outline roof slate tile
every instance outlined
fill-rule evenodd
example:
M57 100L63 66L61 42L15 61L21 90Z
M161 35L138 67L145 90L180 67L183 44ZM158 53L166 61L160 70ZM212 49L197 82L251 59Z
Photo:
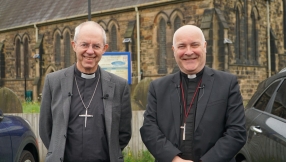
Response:
M88 10L88 0L60 0L56 1L46 0L0 0L0 30L8 29L14 27L27 25L31 25L35 23L39 23L58 19L87 14ZM91 0L91 12L97 12L119 8L134 6L153 2L172 1L170 0Z

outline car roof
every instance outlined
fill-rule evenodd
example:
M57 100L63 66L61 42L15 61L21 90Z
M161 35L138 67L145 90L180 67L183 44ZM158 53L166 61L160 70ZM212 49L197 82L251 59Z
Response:
M286 68L283 69L278 73L266 79L265 80L266 83L265 84L266 88L268 86L274 81L281 78L286 77Z
M246 106L246 108L250 108L262 92L276 80L280 79L281 78L285 78L286 76L286 68L283 68L281 71L274 75L266 79L259 83L258 87L257 87L256 91L251 98Z
M286 67L282 69L279 73L286 72Z

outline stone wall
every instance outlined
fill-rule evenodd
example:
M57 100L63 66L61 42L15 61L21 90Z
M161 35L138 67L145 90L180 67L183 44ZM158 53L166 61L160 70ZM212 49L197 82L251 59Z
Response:
M232 43L227 50L223 50L224 46L221 42L226 35L230 40L234 41L236 37L235 32L236 17L235 15L236 7L242 1L210 1L212 0L203 1L199 1L180 2L182 3L151 6L139 9L140 19L140 33L137 33L135 24L130 52L132 53L132 69L133 83L136 84L138 75L137 68L137 35L140 34L140 53L141 61L140 65L143 72L143 76L153 80L171 73L176 65L171 47L172 45L172 38L174 31L174 23L175 16L179 16L182 21L182 25L187 24L192 24L200 26L206 9L219 9L222 13L228 25L227 29L222 30L221 20L219 16L214 16L211 27L207 30L210 35L205 38L209 38L210 46L208 46L209 52L214 52L211 57L214 57L212 64L216 69L228 71L233 74L237 75L245 104L254 92L259 82L268 77L267 34L266 30L267 26L265 1L262 0L248 3L247 8L247 22L251 24L251 9L256 8L259 13L259 19L257 23L258 35L259 56L257 65L245 64L237 64L235 58L235 42ZM29 27L16 29L5 32L0 32L0 43L5 39L3 51L5 58L5 78L0 78L3 82L3 86L10 88L23 99L24 97L24 77L16 78L15 59L15 39L19 37L21 40L27 36L29 40L29 56L30 71L29 76L26 81L27 90L33 89L34 82L36 75L36 61L31 57L38 52L35 48L37 42L35 37L36 29L32 26ZM64 68L64 61L56 65L55 58L54 45L55 41L54 36L55 31L62 34L66 31L71 33L71 39L73 39L74 28L82 22L87 21L87 19L69 19L64 21L60 21L37 25L39 35L43 35L42 45L43 51L41 61L40 70L42 75L38 86L40 95L45 75L50 72ZM117 28L117 46L119 51L125 51L125 44L122 43L129 21L136 21L136 13L134 7L134 11L126 11L118 13L95 15L91 19L100 23L107 32L107 42L109 42L111 27L114 24ZM283 45L284 43L282 6L281 2L271 2L270 11L271 27L276 39L275 44L277 48L276 59L276 68L274 73L285 67L285 62L286 58ZM167 72L163 74L158 74L159 62L159 47L157 39L158 31L158 21L162 18L167 19L166 40L167 51L166 54L166 66ZM224 55L229 51L228 60L224 60ZM64 50L63 43L63 39L61 39L61 51ZM243 40L248 41L249 34ZM137 86L132 85L132 90ZM62 53L61 59L62 61L64 56ZM224 64L228 66L224 70ZM71 52L72 56L75 53Z
M259 83L260 82L266 78L265 76L267 76L267 69L264 67L249 67L235 66L231 66L230 69L230 73L237 75L237 77L239 81L240 88L243 98L244 104L247 104L248 100L250 99L252 95L256 90L257 87Z

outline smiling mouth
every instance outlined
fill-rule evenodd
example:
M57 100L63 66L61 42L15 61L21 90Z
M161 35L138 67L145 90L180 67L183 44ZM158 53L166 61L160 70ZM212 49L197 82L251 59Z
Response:
M196 58L183 58L183 60L194 60L198 58Z
M94 59L96 58L96 56L92 57L84 56L82 57L89 60Z

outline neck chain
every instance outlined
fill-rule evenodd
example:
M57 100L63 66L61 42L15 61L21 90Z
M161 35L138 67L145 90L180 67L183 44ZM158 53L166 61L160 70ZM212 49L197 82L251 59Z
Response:
M183 135L182 140L185 140L186 128L186 121L192 106L195 98L198 92L198 90L202 81L202 79L201 79L198 84L196 88L195 92L193 96L188 109L186 107L186 103L184 95L184 90L182 85L182 81L180 84L182 95L184 106L184 122L183 126L179 127L182 129L183 129Z
M87 107L86 107L81 95L79 89L76 78L76 75L75 77L75 81L76 85L80 98L83 105L86 110L88 109L91 103L91 101L92 101L96 90L100 79L100 74L99 72L99 76L97 82L97 83L92 96Z
M195 98L198 92L198 90L202 81L202 80L201 78L197 86L194 94L190 103L189 108L186 108L186 102L184 94L184 90L182 85L182 81L180 84L182 95L184 106L184 113L185 117L184 122L186 122L186 119L188 116L192 106Z

